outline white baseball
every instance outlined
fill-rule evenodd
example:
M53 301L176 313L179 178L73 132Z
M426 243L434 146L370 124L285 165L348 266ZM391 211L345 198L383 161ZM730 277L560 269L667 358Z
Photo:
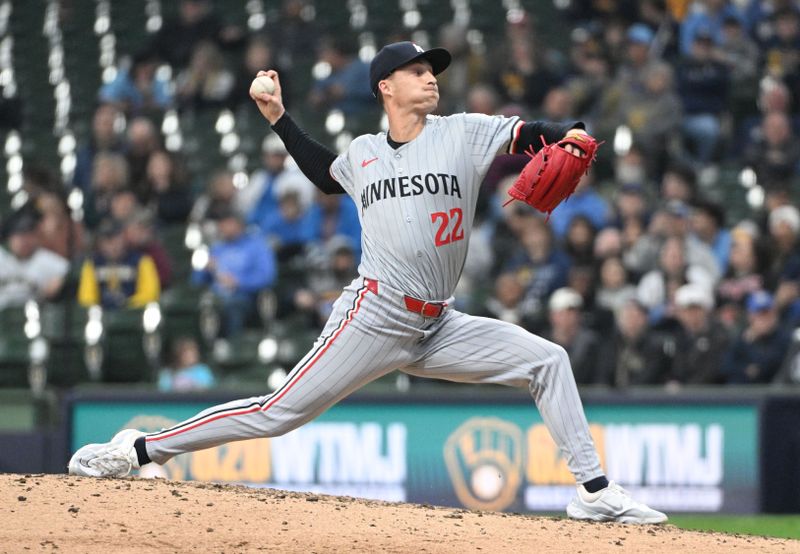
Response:
M275 83L270 77L266 76L259 76L254 79L251 84L250 92L257 95L265 93L270 94L274 93L275 87Z

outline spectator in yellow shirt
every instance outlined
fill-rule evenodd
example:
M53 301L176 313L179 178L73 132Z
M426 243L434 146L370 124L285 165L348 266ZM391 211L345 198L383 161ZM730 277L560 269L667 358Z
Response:
M100 305L104 308L112 309L141 307L150 302L157 301L160 295L160 284L155 263L150 256L128 249L122 226L119 222L112 220L104 220L98 229L95 254L84 261L81 271L78 293L78 301L84 306Z

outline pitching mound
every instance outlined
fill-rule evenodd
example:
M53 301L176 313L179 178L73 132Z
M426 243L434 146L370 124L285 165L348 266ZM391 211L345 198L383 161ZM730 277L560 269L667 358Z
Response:
M574 522L566 520L486 512L482 513L419 505L388 503L209 484L134 479L114 480L78 478L56 475L0 475L0 552L49 551L91 553L126 552L236 552L263 551L287 553L336 552L459 552L551 552L590 553L631 551L636 552L800 552L800 542L734 535L682 531L672 526L644 527Z

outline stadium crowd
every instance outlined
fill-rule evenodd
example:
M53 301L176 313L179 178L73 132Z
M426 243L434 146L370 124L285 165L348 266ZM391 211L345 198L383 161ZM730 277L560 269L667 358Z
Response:
M800 321L800 215L796 203L800 172L800 4L794 0L672 0L612 1L572 0L557 22L539 20L536 13L510 9L501 35L475 42L458 23L446 23L431 40L453 52L453 65L439 77L441 115L463 111L559 121L584 121L590 133L604 141L597 163L573 195L547 218L518 203L502 208L508 188L529 158L499 155L482 186L468 258L455 303L460 310L513 322L566 347L579 383L611 386L746 383L800 383L792 337ZM177 17L166 21L147 47L129 54L132 63L99 89L89 135L79 145L73 178L64 184L49 169L27 164L24 186L32 200L5 221L0 266L0 308L38 300L74 298L82 305L124 310L158 300L162 290L190 284L213 292L221 312L220 337L231 337L259 323L255 309L260 291L278 290L276 318L302 316L310 329L320 329L341 287L356 275L361 246L357 208L347 197L323 195L299 172L276 135L264 138L260 166L242 182L225 166L207 174L192 174L180 152L166 148L159 129L165 109L192 112L251 109L253 120L260 118L247 93L254 72L269 67L279 70L288 109L302 121L320 120L335 109L373 133L380 130L380 110L368 87L368 64L355 33L327 34L308 13L306 0L285 0L279 18L258 33L221 23L210 0L181 0ZM161 229L197 225L208 248L208 260L196 261L188 282L175 282L171 257L159 240ZM210 386L215 380L192 341L179 342L173 352L189 369L181 378L162 375L162 387ZM541 41L538 29L555 24L570 32L568 46L560 50ZM75 188L83 195L82 219L73 218L66 200ZM725 167L751 180L749 189L720 180ZM745 212L735 213L727 199L751 190ZM298 68L319 67L308 90L295 85L306 80ZM410 38L402 27L380 42ZM170 79L156 69L164 63L173 68Z

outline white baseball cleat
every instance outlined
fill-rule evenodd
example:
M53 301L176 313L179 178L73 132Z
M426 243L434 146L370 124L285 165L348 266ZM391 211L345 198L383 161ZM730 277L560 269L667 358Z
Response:
M134 446L135 439L146 434L135 429L125 429L116 434L110 442L101 444L89 444L78 449L72 457L68 465L68 474L91 477L123 477L129 474L132 469L139 469L138 459Z
M604 522L612 522L636 524L657 524L666 522L668 518L665 514L634 500L626 490L612 481L609 486L595 493L589 493L582 484L577 487L577 494L568 505L566 510L569 517L574 519Z

